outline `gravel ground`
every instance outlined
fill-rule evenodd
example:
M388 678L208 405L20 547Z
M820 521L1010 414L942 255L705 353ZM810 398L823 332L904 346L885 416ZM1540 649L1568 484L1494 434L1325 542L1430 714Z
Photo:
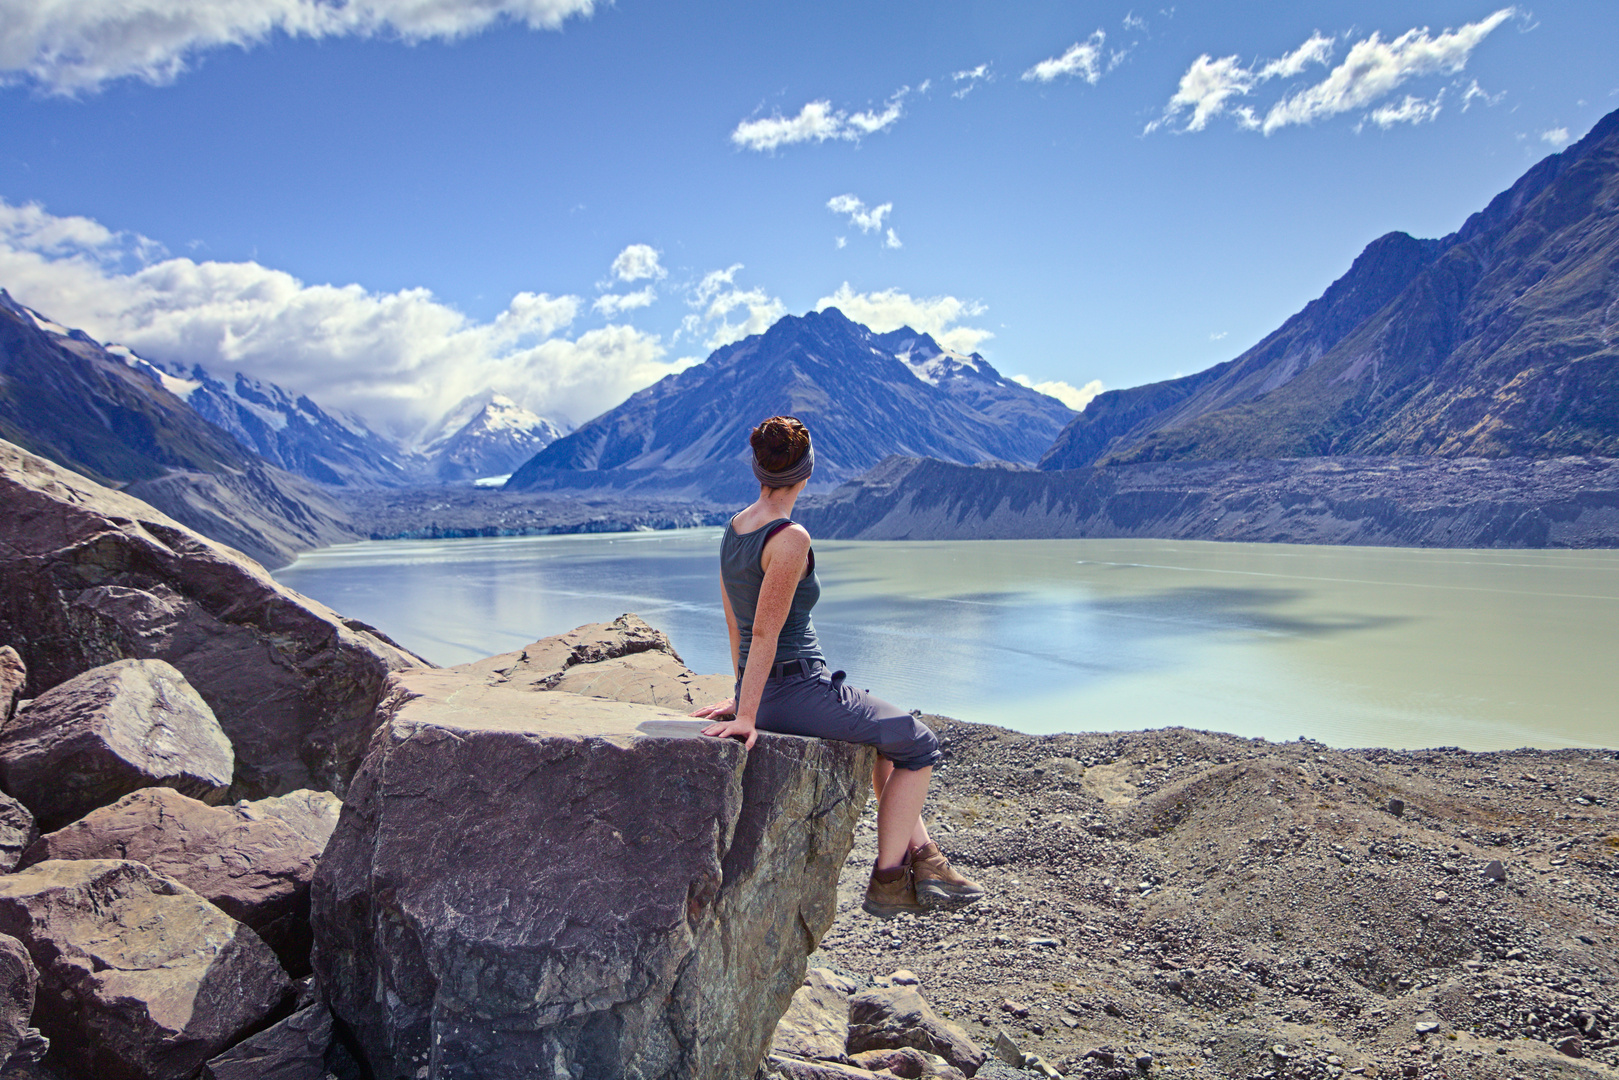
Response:
M1135 1077L1144 1052L1152 1075L1190 1077L1610 1077L1619 1069L1619 752L1586 750L1504 752L1336 750L1308 741L1280 744L1187 730L1037 737L928 715L947 748L928 808L930 826L953 862L990 890L983 902L962 911L880 922L859 909L875 845L875 807L869 805L840 884L839 916L812 960L871 978L905 967L919 975L923 996L989 1047L1000 1030L1071 1077Z

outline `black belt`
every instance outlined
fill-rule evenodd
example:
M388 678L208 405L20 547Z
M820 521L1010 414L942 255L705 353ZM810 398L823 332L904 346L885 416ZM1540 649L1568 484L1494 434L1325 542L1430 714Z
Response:
M823 663L816 659L799 658L774 664L770 669L769 678L780 678L798 675L810 675L814 673L816 665Z

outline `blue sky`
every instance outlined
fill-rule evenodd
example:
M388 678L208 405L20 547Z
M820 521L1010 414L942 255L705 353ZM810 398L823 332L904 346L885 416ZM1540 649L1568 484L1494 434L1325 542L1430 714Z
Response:
M1443 236L1545 154L1556 152L1619 104L1619 3L1569 3L1545 10L1488 3L1317 3L1150 8L1125 4L826 3L811 5L564 0L227 0L87 0L53 16L27 0L0 0L0 285L51 316L163 360L249 370L408 436L466 395L497 388L540 412L580 423L656 377L778 317L833 302L884 330L901 318L1081 402L1087 386L1121 387L1194 371L1238 354L1319 293L1369 241L1390 230Z

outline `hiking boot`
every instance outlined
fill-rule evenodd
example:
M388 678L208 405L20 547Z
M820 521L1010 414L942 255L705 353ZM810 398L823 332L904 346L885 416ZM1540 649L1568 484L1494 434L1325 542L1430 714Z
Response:
M892 871L880 872L874 865L862 907L865 912L882 919L890 919L901 913L920 914L923 910L918 902L913 882L909 855L906 861ZM880 873L891 880L881 880Z
M964 876L953 868L936 843L930 841L927 845L912 852L910 856L915 895L918 901L924 908L965 906L979 900L985 894L982 886Z

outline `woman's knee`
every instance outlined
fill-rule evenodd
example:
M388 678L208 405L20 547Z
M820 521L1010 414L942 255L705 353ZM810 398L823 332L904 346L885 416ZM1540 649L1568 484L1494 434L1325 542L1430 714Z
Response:
M900 714L879 719L882 736L878 746L879 753L897 768L915 770L933 766L943 757L936 734L928 726L909 714Z

